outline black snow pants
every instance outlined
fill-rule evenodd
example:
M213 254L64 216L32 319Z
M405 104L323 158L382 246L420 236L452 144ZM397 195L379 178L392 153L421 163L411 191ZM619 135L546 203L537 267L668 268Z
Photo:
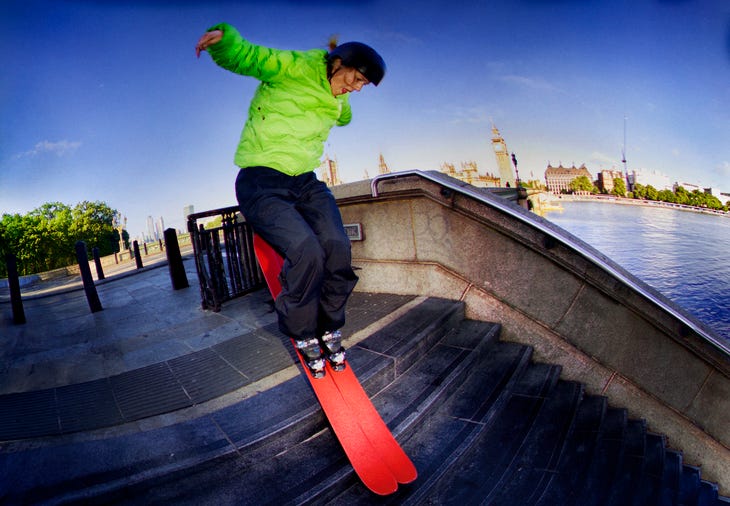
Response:
M236 194L241 212L257 234L266 241L285 258L281 276L282 290L275 302L280 330L288 336L297 339L317 337L328 331L336 330L344 325L346 303L358 279L351 266L351 245L344 229L341 216L333 195L324 183L318 180L313 172L297 176L290 176L268 167L249 167L240 170L236 182Z

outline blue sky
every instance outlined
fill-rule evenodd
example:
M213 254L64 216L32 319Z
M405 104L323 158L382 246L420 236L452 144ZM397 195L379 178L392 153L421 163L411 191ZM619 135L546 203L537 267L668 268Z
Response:
M330 35L367 42L383 55L389 70L379 88L369 86L352 97L353 123L332 131L325 151L338 161L342 178L349 183L375 174L381 152L392 170L437 169L445 162L476 161L481 171L498 172L490 141L493 121L517 156L521 176L542 179L547 164L586 165L593 174L601 168L620 167L626 117L628 169L657 170L674 180L730 189L730 2L726 0L546 0L477 1L445 0L300 1L84 0L3 0L0 4L0 38L4 49L0 96L0 213L24 213L52 200L72 205L83 200L103 200L126 216L132 236L146 230L146 216L164 217L166 225L184 229L183 206L193 204L197 212L235 204L233 156L256 81L217 69L206 53L196 60L193 46L206 28L220 21L230 22L252 42L281 48L306 49L325 46Z

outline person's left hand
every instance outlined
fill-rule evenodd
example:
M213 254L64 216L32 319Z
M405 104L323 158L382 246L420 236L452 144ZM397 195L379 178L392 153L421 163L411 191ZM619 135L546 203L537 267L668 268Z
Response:
M214 30L207 32L201 37L196 45L196 55L199 59L201 51L205 51L208 47L217 43L221 40L223 36L223 32L220 30Z

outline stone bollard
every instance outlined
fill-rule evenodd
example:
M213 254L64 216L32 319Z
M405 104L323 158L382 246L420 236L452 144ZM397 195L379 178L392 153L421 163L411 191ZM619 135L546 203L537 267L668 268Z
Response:
M165 246L168 263L173 289L176 290L189 287L189 285L182 259L175 229L169 228L164 231Z
M148 249L146 241L144 244L143 242L144 253L145 251L145 256L148 256Z
M103 309L92 277L88 259L88 255L85 242L83 241L77 241L76 246L75 244L76 255L79 266L85 293L92 313L100 311Z
M20 290L19 277L17 269L17 261L15 255L10 253L6 255L6 261L11 302L14 324L22 324L26 323Z
M140 253L139 245L137 240L133 241L133 247L134 255L136 263L136 268L138 269L142 269L143 265Z
M100 280L106 279L104 274L99 251L98 247L93 247L92 252L95 264L97 275L97 279Z

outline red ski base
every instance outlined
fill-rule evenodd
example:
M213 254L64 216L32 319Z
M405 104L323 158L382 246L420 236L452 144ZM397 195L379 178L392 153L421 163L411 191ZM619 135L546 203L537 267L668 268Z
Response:
M335 372L328 363L325 378L314 379L305 364L301 355L297 352L305 374L308 378L318 400L352 466L364 485L376 494L387 495L396 491L399 484L410 483L418 477L416 468L395 439L375 408L349 365L343 371ZM283 259L271 246L258 236L254 236L254 248L272 297L276 298L281 290L279 275L283 266Z

